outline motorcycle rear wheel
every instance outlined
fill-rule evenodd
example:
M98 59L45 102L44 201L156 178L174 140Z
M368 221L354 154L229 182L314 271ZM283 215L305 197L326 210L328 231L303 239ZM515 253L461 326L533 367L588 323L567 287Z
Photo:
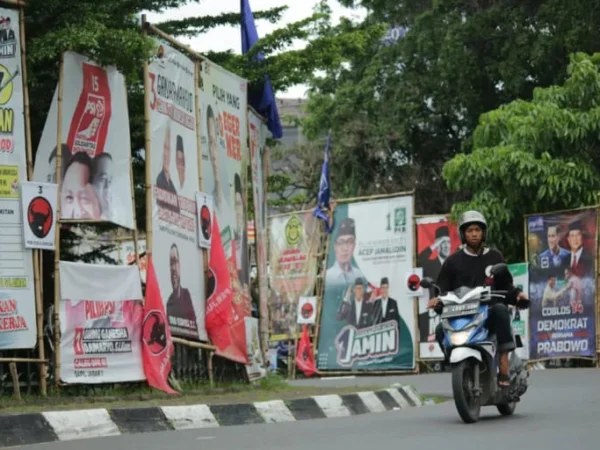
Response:
M499 413L504 416L508 416L513 415L516 408L516 402L509 402L511 403L500 404L496 406Z
M474 369L476 362L471 359L467 359L454 366L452 372L452 387L455 404L458 414L465 423L469 424L477 422L480 416L481 406L480 397L473 396L474 380Z

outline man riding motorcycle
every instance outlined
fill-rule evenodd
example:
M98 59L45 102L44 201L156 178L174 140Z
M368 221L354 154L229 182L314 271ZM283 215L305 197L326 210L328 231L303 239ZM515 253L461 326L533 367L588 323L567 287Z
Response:
M472 288L486 284L486 267L505 262L503 255L499 252L484 245L487 235L487 223L485 217L479 211L467 211L461 217L458 225L460 237L464 246L447 258L444 262L438 276L437 284L442 293L453 291L463 286ZM491 334L496 335L499 354L499 368L498 385L505 387L510 386L508 353L516 348L511 329L511 317L507 304L517 305L521 302L528 302L527 296L511 283L503 303L499 302L490 307L489 314L486 325ZM436 339L448 362L449 356L443 344L444 334L442 324L438 324L435 331ZM437 314L442 314L443 306L439 298L435 297L429 301L428 307L434 309Z

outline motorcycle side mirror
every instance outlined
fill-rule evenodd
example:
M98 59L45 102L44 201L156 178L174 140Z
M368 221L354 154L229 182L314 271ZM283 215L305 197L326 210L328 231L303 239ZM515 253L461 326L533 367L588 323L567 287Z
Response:
M425 277L421 279L421 285L422 287L427 289L431 288L434 284L434 280L432 278L428 277Z
M491 267L490 274L493 277L504 274L509 273L510 273L507 264L503 263L498 263Z

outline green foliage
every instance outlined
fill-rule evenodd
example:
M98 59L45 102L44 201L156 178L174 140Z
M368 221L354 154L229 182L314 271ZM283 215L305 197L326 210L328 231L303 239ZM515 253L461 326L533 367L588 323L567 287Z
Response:
M600 145L600 54L588 55L579 53L572 55L568 70L569 77L563 85L535 89L531 102L518 100L482 115L473 136L474 150L471 154L459 154L444 165L443 176L451 190L462 194L464 201L454 205L452 213L456 216L466 209L479 209L485 213L490 223L491 238L514 261L523 259L523 215L530 213L541 213L595 204L600 184L600 156L597 151Z
M599 50L595 21L600 13L600 3L581 0L566 2L559 0L506 0L484 1L446 0L429 1L409 0L338 0L346 6L363 5L368 11L368 17L359 25L340 24L339 30L346 26L358 29L378 25L402 25L408 27L407 35L394 46L380 46L375 38L366 51L356 51L348 55L349 65L333 69L311 83L311 94L304 125L311 138L333 129L340 155L332 166L332 178L357 181L332 186L338 191L352 191L352 195L396 191L414 187L417 191L417 211L421 213L443 213L455 198L446 191L440 176L443 163L461 151L468 153L473 149L472 134L478 123L480 115L516 99L531 100L535 88L563 83L567 76L568 54L578 51L592 53Z

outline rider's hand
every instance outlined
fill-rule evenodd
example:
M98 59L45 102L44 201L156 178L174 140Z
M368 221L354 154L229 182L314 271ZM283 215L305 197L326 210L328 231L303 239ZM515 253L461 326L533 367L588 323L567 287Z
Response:
M429 300L427 308L432 309L436 307L439 302L440 301L438 297L434 297Z
M530 301L525 293L521 292L517 295L517 305L516 303L517 308L522 309L526 309L529 305Z

